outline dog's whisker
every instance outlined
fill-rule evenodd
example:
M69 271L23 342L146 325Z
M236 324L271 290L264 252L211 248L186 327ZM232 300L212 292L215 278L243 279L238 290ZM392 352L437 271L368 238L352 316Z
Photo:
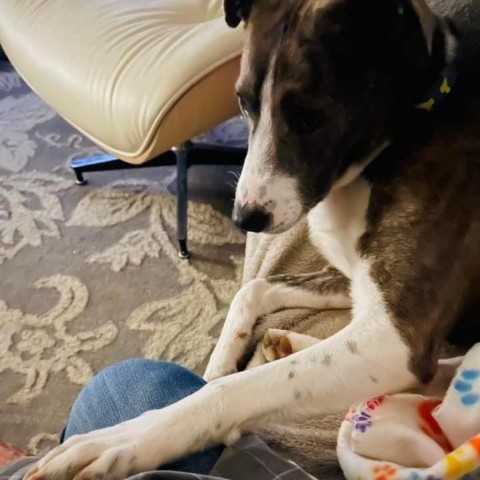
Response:
M226 186L227 185L233 189L234 190L236 190L237 189L238 181L233 181L231 182L226 182Z
M238 181L241 175L241 172L233 171L228 171L228 173L232 175L233 175Z

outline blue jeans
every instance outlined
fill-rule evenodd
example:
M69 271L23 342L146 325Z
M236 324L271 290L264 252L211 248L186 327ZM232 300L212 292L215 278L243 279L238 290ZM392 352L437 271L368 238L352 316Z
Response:
M165 362L142 359L135 359L122 362L107 368L94 377L90 383L81 391L74 403L62 437L62 442L71 436L115 425L138 416L147 411L164 407L174 403L202 388L205 384L204 380L183 367ZM221 454L223 447L216 447L203 452L194 454L161 469L203 474L208 474Z

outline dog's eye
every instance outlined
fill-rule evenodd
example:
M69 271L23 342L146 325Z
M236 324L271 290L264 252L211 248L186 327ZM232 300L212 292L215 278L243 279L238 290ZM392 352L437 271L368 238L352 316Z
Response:
M250 116L247 103L243 97L239 96L239 104L242 115L246 118L249 118Z
M284 112L285 118L289 126L293 132L299 135L307 135L319 129L324 124L324 116L322 112L317 109L310 108L301 103L293 94L287 94L283 99L282 104L282 108Z
M239 103L240 108L242 113L245 118L250 119L256 115L259 107L257 102L239 93L237 95Z
M322 113L318 111L299 107L296 107L294 113L292 117L291 124L292 129L299 135L306 135L312 133L317 130L323 125L324 119Z

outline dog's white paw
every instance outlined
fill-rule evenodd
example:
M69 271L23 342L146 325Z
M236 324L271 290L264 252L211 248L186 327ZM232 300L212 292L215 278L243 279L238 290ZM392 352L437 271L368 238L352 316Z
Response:
M218 378L237 373L238 369L237 370L236 362L233 362L228 358L224 360L217 361L212 357L209 362L205 371L203 378L208 382L212 381Z
M269 329L264 336L262 344L262 352L266 360L270 362L283 358L293 353L291 343L288 337L289 332L284 330L274 329Z
M239 335L234 337L233 341L225 342L218 342L211 355L203 377L208 383L219 378L239 372L238 371L237 363L244 349L243 340Z
M134 474L158 468L161 462L157 455L161 449L149 449L141 437L148 423L141 417L116 426L69 438L67 441L50 452L32 469L25 475L24 480L85 480L122 480Z
M262 344L262 351L263 355L268 362L274 361L305 349L320 342L321 340L311 336L305 335L290 331L277 329L269 329L264 336Z

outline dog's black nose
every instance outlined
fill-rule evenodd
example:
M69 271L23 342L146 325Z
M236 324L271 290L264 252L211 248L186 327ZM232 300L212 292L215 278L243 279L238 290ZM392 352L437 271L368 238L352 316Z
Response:
M272 220L272 215L265 210L264 208L255 206L247 206L245 207L235 208L232 217L235 224L240 229L252 232L262 232L269 226Z

